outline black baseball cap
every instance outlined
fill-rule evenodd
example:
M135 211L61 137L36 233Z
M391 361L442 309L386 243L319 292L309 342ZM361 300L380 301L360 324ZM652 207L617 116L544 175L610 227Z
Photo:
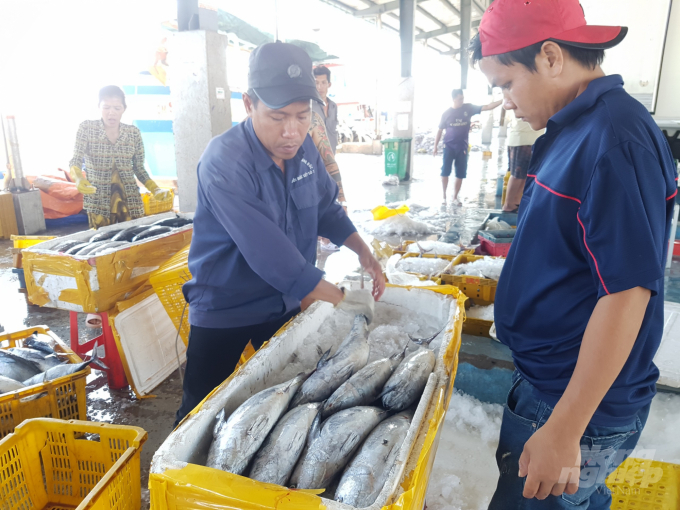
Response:
M312 73L312 61L308 54L301 48L292 44L277 41L259 46L250 54L248 84L262 102L271 109L280 109L294 102L309 100L314 100L323 105L324 104L316 88L316 83Z

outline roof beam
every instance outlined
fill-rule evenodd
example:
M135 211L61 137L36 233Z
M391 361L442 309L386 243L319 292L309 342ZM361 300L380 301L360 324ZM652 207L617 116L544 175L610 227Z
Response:
M458 9L448 0L440 0L440 2L452 12L455 14L460 17L461 13L459 9Z
M485 13L485 9L479 4L477 0L472 0L472 7L476 10L477 10L480 15L482 15Z
M333 6L351 14L354 14L358 10L338 0L322 0L322 2L329 4Z
M429 38L443 36L441 35L456 33L461 31L461 25L456 25L438 29L433 31L427 32L422 32L416 36L416 40L428 39ZM478 27L480 23L480 20L476 20L471 23L471 27L474 28Z
M444 28L446 25L443 23L429 12L423 8L419 6L416 7L416 8L418 12L419 12L442 28Z
M370 7L354 12L354 16L359 17L374 17L378 15L390 12L399 9L399 0L394 0L389 2L381 4L376 4Z
M441 55L448 56L455 56L461 53L460 49L451 49L451 50L443 52L440 52Z

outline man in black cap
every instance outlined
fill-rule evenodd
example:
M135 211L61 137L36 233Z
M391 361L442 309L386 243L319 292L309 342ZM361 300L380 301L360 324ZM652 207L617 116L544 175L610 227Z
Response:
M353 314L362 314L372 321L374 303L384 292L385 283L381 267L337 201L338 187L329 175L313 142L308 135L312 114L311 101L321 102L312 73L312 63L305 51L293 45L277 42L258 47L250 56L249 91L243 98L249 118L210 142L198 164L198 203L194 221L194 231L189 257L189 268L193 277L183 288L189 307L190 334L182 403L177 415L176 424L231 373L249 340L256 350L301 309L301 301L323 300ZM373 278L373 292L343 290L324 280L322 271L315 267L317 236L325 236L338 245L345 245L356 253L362 266Z

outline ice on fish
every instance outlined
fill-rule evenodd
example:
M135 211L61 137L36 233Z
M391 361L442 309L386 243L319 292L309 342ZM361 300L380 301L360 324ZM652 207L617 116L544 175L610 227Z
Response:
M415 243L409 244L406 251L409 253L419 253L423 252L434 255L456 255L460 253L460 248L458 245L437 241L419 241Z
M396 267L401 270L407 272L421 274L429 276L433 276L440 273L449 265L450 261L445 259L433 258L418 258L406 257L408 258L403 258L397 263Z
M469 318L479 319L489 321L494 321L494 304L486 306L471 306L466 312L466 316Z
M435 233L437 230L431 225L411 219L407 214L397 215L378 222L371 232L374 235L388 236L393 235L403 236L410 235L423 235Z
M402 258L401 254L395 254L389 258L386 264L385 272L388 282L395 285L408 286L429 286L434 284L431 280L421 280L417 275L408 273L404 270L397 267Z
M508 223L498 218L494 218L487 223L485 230L489 231L500 230L507 230L512 229L512 226Z
M460 275L475 276L495 280L499 279L506 259L487 257L469 263L452 266L451 270L451 274Z

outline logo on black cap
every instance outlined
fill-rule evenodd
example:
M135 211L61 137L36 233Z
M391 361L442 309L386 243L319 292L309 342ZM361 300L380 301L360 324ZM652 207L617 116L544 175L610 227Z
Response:
M301 69L298 65L294 64L289 66L287 72L290 78L296 78L300 76L301 74Z

